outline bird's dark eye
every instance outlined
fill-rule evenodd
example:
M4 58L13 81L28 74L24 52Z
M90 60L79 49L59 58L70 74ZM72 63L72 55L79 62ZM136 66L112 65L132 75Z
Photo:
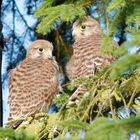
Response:
M42 48L38 48L39 53L40 52L43 52L44 49Z
M80 28L82 30L83 30L87 27L85 25L81 25Z

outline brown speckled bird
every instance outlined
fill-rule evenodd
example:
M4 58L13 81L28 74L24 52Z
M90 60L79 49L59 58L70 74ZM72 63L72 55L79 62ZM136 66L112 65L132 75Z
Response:
M82 22L81 23L78 19L73 25L73 31L72 33L74 37L74 46L73 54L69 62L68 63L66 68L69 79L72 80L76 79L80 77L87 77L97 74L95 73L106 66L111 64L114 60L112 56L104 56L101 51L100 48L100 47L102 40L103 35L98 22L89 16L85 18L86 19ZM84 87L80 89L82 90L78 89L78 95L79 93L79 92L85 91ZM72 97L75 95L76 95L75 93Z
M112 63L114 60L112 56L104 56L101 51L100 48L101 43L103 35L98 22L89 16L85 18L85 20L81 23L78 19L73 25L73 31L72 33L74 37L75 42L74 43L74 49L73 54L70 60L67 65L67 70L68 76L70 79L71 80L78 78L82 76L83 77L88 76L95 75L95 73L104 67Z
M9 100L10 110L9 119L13 119L15 120L19 118L24 117L22 118L29 116L34 115L37 113L46 113L48 110L51 104L53 99L57 93L58 91L58 75L57 64L52 55L53 47L51 43L47 41L43 40L38 40L34 42L33 42L30 47L27 53L25 60L18 65L17 67L10 72L10 80L9 84L10 88Z

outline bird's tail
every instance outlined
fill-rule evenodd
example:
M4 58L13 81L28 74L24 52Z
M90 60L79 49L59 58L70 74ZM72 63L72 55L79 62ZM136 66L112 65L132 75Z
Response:
M8 128L16 129L24 120L25 119L15 120L13 119L9 113L9 117L5 127Z

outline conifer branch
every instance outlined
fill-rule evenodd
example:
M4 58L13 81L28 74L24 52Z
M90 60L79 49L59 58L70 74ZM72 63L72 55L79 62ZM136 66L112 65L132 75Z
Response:
M86 7L90 5L96 1L97 0L91 0L89 1L84 3L79 6L81 7Z

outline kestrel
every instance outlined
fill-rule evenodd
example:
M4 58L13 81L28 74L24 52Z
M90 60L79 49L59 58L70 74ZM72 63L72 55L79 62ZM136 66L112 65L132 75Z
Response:
M108 65L110 65L114 60L115 59L111 56L104 56L101 51L100 46L102 41L103 35L102 30L101 32L100 26L98 22L92 18L88 16L81 23L78 19L73 25L73 32L72 32L75 42L74 40L73 50L73 54L68 63L66 68L68 76L70 80L74 80L80 77L86 77L93 76L101 69L102 69ZM78 89L77 90L75 93L71 98L75 98L75 95L85 91L85 88L80 87L82 88Z
M102 40L103 35L98 22L89 16L85 18L86 19L82 22L81 23L78 19L73 25L73 31L72 33L74 37L74 46L73 54L70 60L67 65L67 72L70 79L71 80L81 77L87 77L93 75L95 75L97 71L98 71L106 66L111 64L114 60L115 59L111 56L104 56L101 51L100 47Z
M52 55L53 47L51 43L47 41L43 40L38 40L34 42L33 42L29 48L25 59L14 69L10 72L10 80L9 85L10 89L9 100L8 100L10 108L9 119L11 119L15 120L19 118L22 118L27 117L33 115L37 113L47 113L48 110L54 98L58 91L58 84L59 86L58 77L58 73L57 64L53 56Z

